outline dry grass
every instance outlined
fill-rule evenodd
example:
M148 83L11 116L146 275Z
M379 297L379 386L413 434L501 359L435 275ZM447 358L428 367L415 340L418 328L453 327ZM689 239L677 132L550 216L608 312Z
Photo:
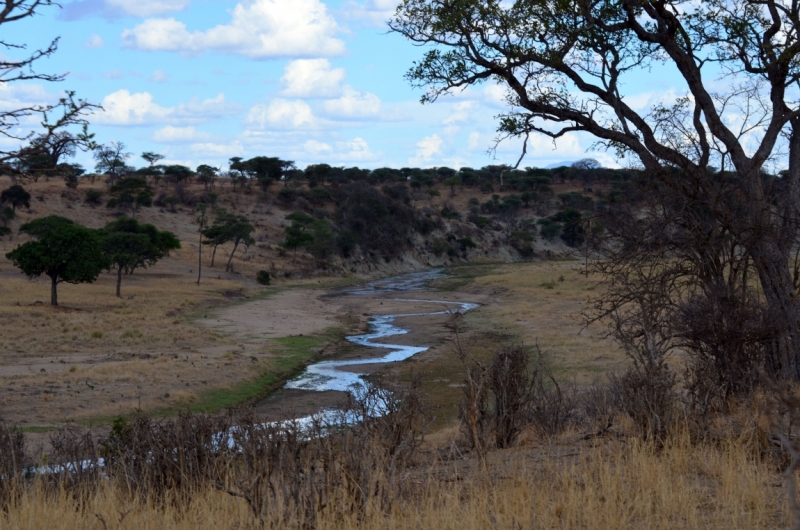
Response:
M626 357L611 340L602 338L604 329L599 325L584 330L581 315L587 301L598 293L598 278L591 275L587 278L583 273L583 264L577 261L547 261L543 262L497 266L491 273L477 277L474 281L475 285L499 290L502 294L495 303L490 304L468 318L466 322L479 322L483 319L491 324L492 329L512 335L514 339L527 344L539 343L543 351L551 356L556 374L562 377L574 378L579 382L588 382L599 375L622 365Z
M387 510L369 503L364 514L346 514L331 506L318 513L315 529L372 528L396 529L427 528L467 530L493 528L594 528L598 529L747 528L773 528L789 526L790 519L783 485L772 465L754 458L753 446L747 439L731 440L718 445L692 445L679 436L660 451L636 442L608 441L596 444L563 440L555 443L490 453L486 469L477 462L459 459L416 468L414 494L396 500ZM134 499L106 484L90 497L82 510L71 495L45 495L43 488L27 491L6 514L0 514L0 526L9 529L47 528L52 529L105 528L129 529L259 528L244 501L209 488L185 503L158 505ZM267 516L267 528L297 528L297 521L272 513Z

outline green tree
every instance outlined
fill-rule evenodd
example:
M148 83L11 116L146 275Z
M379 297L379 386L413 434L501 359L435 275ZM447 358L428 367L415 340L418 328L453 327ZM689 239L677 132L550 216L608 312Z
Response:
M240 243L244 243L246 247L256 242L251 235L255 228L249 221L246 216L233 214L221 208L219 209L212 225L201 232L206 238L206 243L212 245L214 248L212 255L212 268L217 246L229 242L233 242L234 246L226 265L226 272L231 269L232 259Z
M121 297L121 283L123 273L132 274L137 267L145 268L153 265L168 255L169 251L180 248L180 242L174 234L168 231L160 231L151 224L139 224L135 218L121 217L105 226L100 233L102 238L102 252L110 261L117 273L116 296Z
M0 222L2 223L3 227L7 227L9 222L16 217L15 211L10 207L7 206L0 211Z
M135 177L127 177L119 181L112 186L110 190L111 198L107 204L107 208L122 208L130 210L133 218L136 219L136 211L141 207L148 207L152 206L153 190L144 179Z
M148 164L148 167L152 169L156 163L165 158L164 155L159 154L154 152L145 152L141 154L141 158L145 160Z
M291 225L285 227L285 238L281 245L282 247L294 252L292 261L296 262L296 253L297 249L308 245L314 240L314 236L309 229L314 218L302 212L295 212L286 216L285 218L292 221Z
M211 166L205 164L201 164L196 168L197 178L198 181L204 184L204 189L208 190L209 186L213 184L213 182L217 175L218 169Z
M699 3L682 0L567 0L555 2L539 0L406 0L400 5L390 27L418 45L429 45L425 54L407 73L413 85L427 89L423 102L491 80L506 87L509 107L499 118L499 136L527 139L532 133L555 139L569 133L586 132L621 158L633 158L643 167L648 186L671 190L677 202L689 203L740 242L757 274L758 288L774 318L777 342L765 366L773 376L800 380L800 301L789 264L800 232L800 103L794 89L800 76L800 19L797 2L778 0L705 0ZM680 96L640 108L631 105L630 84L657 63L672 74ZM707 290L725 282L724 267L716 267L716 255L699 248L692 253L692 269L685 272L686 282L702 282ZM765 183L764 172L777 157L789 167L775 186ZM708 165L724 168L737 178L724 182ZM688 221L680 229L700 231L707 224ZM723 192L729 200L719 200L723 184L730 187Z
M96 166L95 171L109 175L109 180L112 184L127 171L132 169L127 166L126 160L130 158L131 154L125 151L126 147L123 142L112 141L109 144L96 146L93 156L96 162Z
M46 275L51 279L51 305L58 306L57 285L64 282L75 284L94 282L102 270L109 268L111 261L103 254L101 241L98 232L79 225L68 219L57 216L49 216L31 221L20 228L20 233L26 233L35 240L20 245L5 256L25 274L31 278Z
M0 193L0 202L5 203L10 203L14 212L18 206L23 206L30 209L30 200L31 196L21 185L15 184Z

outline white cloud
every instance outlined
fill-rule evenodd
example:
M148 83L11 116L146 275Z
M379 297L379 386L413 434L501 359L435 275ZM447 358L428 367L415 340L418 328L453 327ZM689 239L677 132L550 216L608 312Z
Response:
M107 5L112 8L134 17L145 17L163 14L168 12L179 11L185 8L189 4L189 0L105 0Z
M328 116L345 119L355 119L373 117L377 116L381 110L381 100L374 94L353 89L353 87L345 87L344 93L340 98L328 100L323 103L323 108Z
M155 142L172 143L184 143L204 141L213 138L211 134L199 131L192 126L182 127L176 127L168 125L155 131L152 138Z
M314 155L318 155L324 153L328 153L332 152L333 148L329 144L315 140L310 140L304 143L304 149L309 153Z
M167 73L161 70L155 70L148 79L151 81L161 83L166 82L169 77Z
M245 149L239 141L235 141L229 144L223 144L207 142L203 143L195 143L190 146L191 151L198 154L210 157L220 157L220 156L228 158L245 154Z
M417 150L414 157L408 160L413 165L421 165L432 160L433 156L437 154L441 154L442 139L437 133L426 137L416 143Z
M344 16L349 19L361 21L369 25L380 27L385 27L388 20L393 16L400 1L398 0L368 0L361 2L350 0L344 4L342 11Z
M452 113L444 120L444 124L453 124L465 121L469 118L474 110L476 105L474 101L465 101L454 104Z
M320 0L243 0L232 9L230 24L219 25L206 31L189 32L185 24L174 19L149 19L132 29L126 29L122 34L122 42L125 47L152 51L159 50L197 54L207 51L242 55L258 59L283 57L334 56L344 54L345 44L334 36L339 30L338 25Z
M341 68L332 68L328 59L301 59L289 62L286 66L280 81L281 85L281 94L290 97L336 97L343 91L341 85L345 77L345 70Z
M120 70L116 69L108 72L103 73L102 76L103 78L111 80L118 80L124 78L124 73Z
M89 38L85 44L85 47L91 49L98 49L104 47L104 41L100 36L96 34L92 34Z
M262 128L293 129L304 128L312 128L317 124L311 108L308 104L301 100L289 100L277 98L273 100L267 105L256 105L251 108L245 121L246 123L256 125Z
M164 107L155 103L153 95L148 92L131 93L126 89L121 89L105 97L102 102L103 111L98 112L94 121L100 124L113 125L138 125L164 123L179 124L201 123L209 120L236 113L240 109L237 105L226 103L224 93L201 101L196 99L178 105L174 107Z

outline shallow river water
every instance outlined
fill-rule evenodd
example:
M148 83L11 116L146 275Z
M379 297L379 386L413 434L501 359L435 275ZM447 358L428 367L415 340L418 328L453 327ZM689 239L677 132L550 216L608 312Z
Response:
M394 323L397 318L441 315L451 313L463 313L477 308L480 304L440 300L425 300L396 298L392 301L415 303L413 304L428 303L447 307L447 309L418 313L403 313L370 317L369 333L345 337L352 343L387 352L383 355L370 358L324 361L311 365L298 378L288 381L284 388L315 391L348 391L354 384L358 384L364 374L357 370L358 365L380 364L403 361L430 348L426 345L407 345L389 344L377 341L390 337L408 333L408 329L399 326ZM390 293L398 293L424 290L429 281L445 276L441 270L436 269L401 275L376 281L354 288L344 290L340 295L366 295Z

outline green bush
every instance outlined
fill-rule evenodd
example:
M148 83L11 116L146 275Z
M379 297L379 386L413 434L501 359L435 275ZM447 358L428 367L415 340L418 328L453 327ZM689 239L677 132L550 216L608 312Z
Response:
M265 270L261 270L257 272L256 278L257 282L262 285L269 285L270 283L270 273Z

